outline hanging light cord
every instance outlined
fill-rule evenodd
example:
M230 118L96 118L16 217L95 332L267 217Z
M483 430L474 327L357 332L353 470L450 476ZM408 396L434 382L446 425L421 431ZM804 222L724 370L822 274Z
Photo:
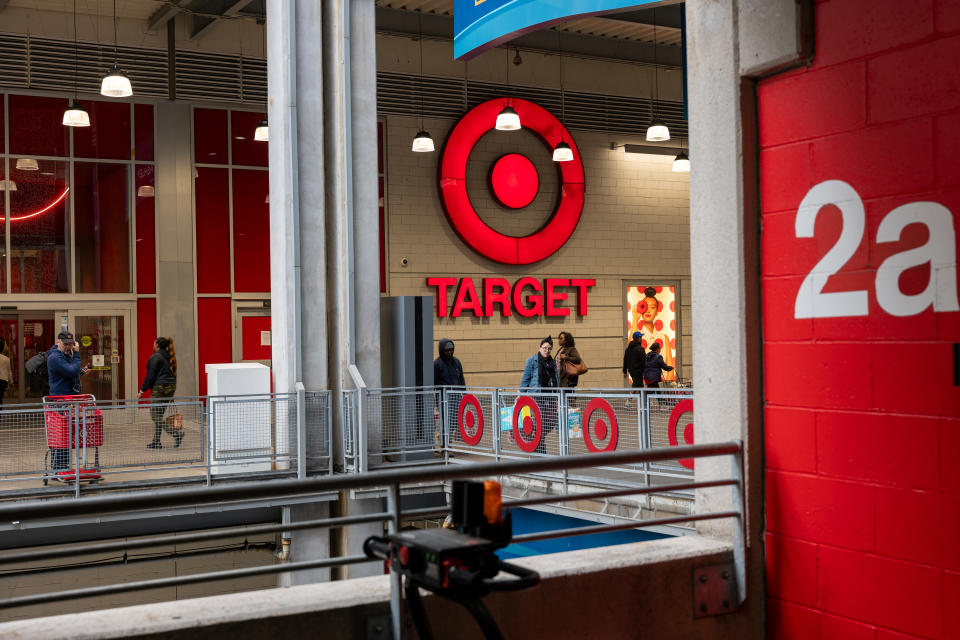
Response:
M564 142L565 112L565 102L564 79L564 59L562 47L562 35L559 26L557 30L558 36L558 48L560 59L560 79L561 101L561 142Z
M653 12L654 26L654 47L655 69L655 84L656 106L658 109L659 105L659 69L657 53L658 48L657 33L656 8ZM655 115L655 112L652 108L652 120Z
M114 27L115 45L115 67L118 66L118 27L116 3L116 0L113 0Z
M423 47L422 24L422 7L418 12L418 32L419 54L419 92L420 130L424 130L424 124L423 95L424 91L423 84Z
M78 97L78 46L77 23L77 17L76 0L73 0L73 21L75 41L74 78L74 85L75 101Z

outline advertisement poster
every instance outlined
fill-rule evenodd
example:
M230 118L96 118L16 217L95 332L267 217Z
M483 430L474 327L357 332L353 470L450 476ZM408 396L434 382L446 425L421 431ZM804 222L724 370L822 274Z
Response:
M630 340L633 333L639 331L644 334L640 340L645 350L649 351L650 345L655 342L661 344L661 353L667 365L677 367L677 329L676 286L643 285L626 287L627 317L627 339ZM676 370L662 373L662 381L674 383L677 379Z

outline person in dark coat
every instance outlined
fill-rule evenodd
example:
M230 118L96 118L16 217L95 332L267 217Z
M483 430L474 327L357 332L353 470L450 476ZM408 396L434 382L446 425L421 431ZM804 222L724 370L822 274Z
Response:
M182 428L178 429L166 423L164 416L166 405L171 402L176 390L176 381L177 363L173 341L171 337L157 337L154 343L154 352L150 357L146 365L146 374L138 395L139 399L145 392L151 391L151 403L150 414L155 426L154 438L146 447L152 449L162 449L161 436L164 430L174 437L175 448L179 447L184 436Z
M646 365L643 375L646 387L651 388L659 387L662 376L660 371L672 371L673 367L665 363L663 358L660 354L660 343L656 342L650 346L650 351L647 355L646 360Z
M632 340L628 345L624 353L622 373L625 379L629 376L632 381L632 388L641 388L643 385L643 374L646 364L646 354L641 341L643 334L639 331L635 331L632 335Z
M465 387L465 380L462 365L459 359L454 356L455 346L453 341L447 338L442 338L439 342L438 348L439 352L439 357L434 360L434 385L439 386L456 386Z
M77 395L81 393L81 385L80 376L84 375L90 370L81 364L79 353L79 348L72 333L68 331L63 331L58 334L56 344L48 350L46 362L51 396L66 396ZM69 449L63 449L53 448L51 452L51 467L56 470L66 470L69 466Z
M442 338L439 342L438 347L439 357L434 360L434 385L464 388L466 384L461 361L454 356L455 348L454 342L448 338ZM462 394L454 394L453 402L447 404L447 413L446 420L447 424L455 425L457 418L457 405ZM443 445L440 430L434 429L434 437L435 455L441 455ZM451 428L452 437L461 439L457 428Z

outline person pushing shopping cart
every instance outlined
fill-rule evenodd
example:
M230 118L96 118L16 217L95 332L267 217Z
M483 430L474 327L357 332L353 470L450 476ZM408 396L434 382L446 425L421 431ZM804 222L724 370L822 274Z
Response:
M81 385L80 376L87 374L90 370L88 366L83 366L79 353L79 348L71 332L64 330L58 334L55 345L48 350L46 362L51 396L72 396L81 394ZM55 470L66 470L69 466L69 456L70 448L51 447L51 467Z

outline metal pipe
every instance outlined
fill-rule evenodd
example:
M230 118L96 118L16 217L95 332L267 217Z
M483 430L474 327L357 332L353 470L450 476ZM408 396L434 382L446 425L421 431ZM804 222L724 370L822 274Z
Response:
M579 493L539 498L512 500L504 500L504 507L515 508L560 502L587 500L633 495L638 495L670 491L738 485L737 479L704 482L696 482L680 483L650 487L641 487L612 491L601 491L586 493Z
M659 518L636 522L632 522L620 524L570 528L545 532L518 535L512 538L512 543L523 543L579 535L585 535L655 526L724 518L735 518L740 519L740 515L736 510L716 513Z
M715 444L699 444L643 450L589 454L570 457L550 456L534 459L460 465L450 465L408 470L378 470L366 474L279 480L248 486L225 486L159 491L149 494L98 496L80 500L34 501L0 505L0 522L24 522L33 519L83 514L94 512L105 513L197 503L217 503L226 500L239 500L302 494L388 486L392 483L417 482L437 482L461 479L602 466L737 454L741 451L741 443L734 441Z
M238 536L248 536L271 533L318 528L333 528L365 523L387 521L391 514L385 512L376 514L368 514L272 524L225 528L210 531L173 535L168 535L139 539L37 550L0 555L0 564L35 561L89 554L95 554L150 547L173 543L182 544L207 541Z
M266 566L230 570L123 583L24 596L0 600L0 608L8 608L41 604L77 598L102 596L111 594L217 581L280 573L284 572L381 561L371 559L365 556L356 555L329 559L295 562Z

